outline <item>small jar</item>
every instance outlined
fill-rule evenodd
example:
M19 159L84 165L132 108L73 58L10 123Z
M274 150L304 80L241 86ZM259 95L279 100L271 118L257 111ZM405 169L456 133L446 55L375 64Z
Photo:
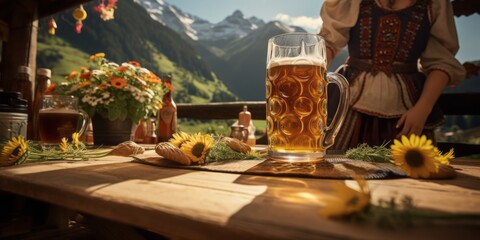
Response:
M17 92L0 92L0 139L11 139L12 137L21 136L27 138L28 116L28 105L26 100L20 97L21 93Z
M230 137L233 138L237 139L243 142L246 141L246 137L243 125L233 125L232 124L231 129Z

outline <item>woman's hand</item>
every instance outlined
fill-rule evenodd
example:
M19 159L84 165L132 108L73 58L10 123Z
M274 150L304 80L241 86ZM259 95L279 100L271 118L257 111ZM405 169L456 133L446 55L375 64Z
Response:
M432 70L428 75L426 79L425 84L420 97L416 104L410 109L402 115L396 125L397 128L401 128L401 130L397 137L401 137L403 135L409 136L413 133L420 135L422 132L427 119L435 103L445 87L449 81L449 77L444 71L438 70Z
M396 125L397 128L401 128L401 130L397 136L399 139L402 135L409 136L412 134L420 135L422 132L427 119L429 114L431 110L418 105L416 105L410 109L402 115Z

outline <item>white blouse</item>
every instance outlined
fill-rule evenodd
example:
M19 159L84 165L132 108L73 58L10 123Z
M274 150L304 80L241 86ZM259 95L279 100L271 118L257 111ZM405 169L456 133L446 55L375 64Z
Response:
M420 69L425 73L435 70L441 70L449 75L449 85L458 85L465 77L465 69L455 57L459 47L457 33L453 16L453 10L449 0L432 0L430 8L429 18L431 25L431 30L429 39L426 47L419 60ZM399 81L394 78L399 78L398 74L394 74L393 77L388 77L385 73L381 72L375 75L366 72L359 75L350 87L351 101L350 105L356 110L362 112L372 115L389 118L398 117L414 105L413 101L408 96L407 88ZM326 40L327 48L332 51L334 56L343 48L348 44L350 28L355 25L359 14L361 0L325 0L320 13L323 21L323 25L319 34Z

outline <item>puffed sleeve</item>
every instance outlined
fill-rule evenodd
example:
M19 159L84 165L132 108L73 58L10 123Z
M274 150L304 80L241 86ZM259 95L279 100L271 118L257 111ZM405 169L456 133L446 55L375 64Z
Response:
M449 85L458 85L465 77L466 72L464 68L455 56L459 48L458 39L454 18L452 6L449 0L441 0L439 1L432 1L431 32L426 48L421 57L420 62L425 72L428 73L433 70L439 70L443 71L449 75Z
M319 35L323 37L326 41L327 48L328 48L332 51L334 56L347 44L349 37L349 29L354 26L358 18L359 11L361 0L345 1L347 0L325 0L320 11L320 15L323 22Z

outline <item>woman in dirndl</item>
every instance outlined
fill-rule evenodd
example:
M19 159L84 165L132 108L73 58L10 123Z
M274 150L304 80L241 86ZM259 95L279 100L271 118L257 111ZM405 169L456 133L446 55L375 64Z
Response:
M417 135L425 135L434 141L434 128L442 124L445 119L436 102L446 85L457 86L464 78L466 72L455 56L458 49L458 39L450 0L325 0L320 13L324 24L319 34L326 39L328 62L344 47L348 46L349 58L337 71L346 77L350 85L350 107L343 125L335 140L333 149L344 150L355 147L362 143L366 143L372 146L392 143L394 139L404 135L408 136L413 133ZM335 94L329 94L329 117L336 109Z

